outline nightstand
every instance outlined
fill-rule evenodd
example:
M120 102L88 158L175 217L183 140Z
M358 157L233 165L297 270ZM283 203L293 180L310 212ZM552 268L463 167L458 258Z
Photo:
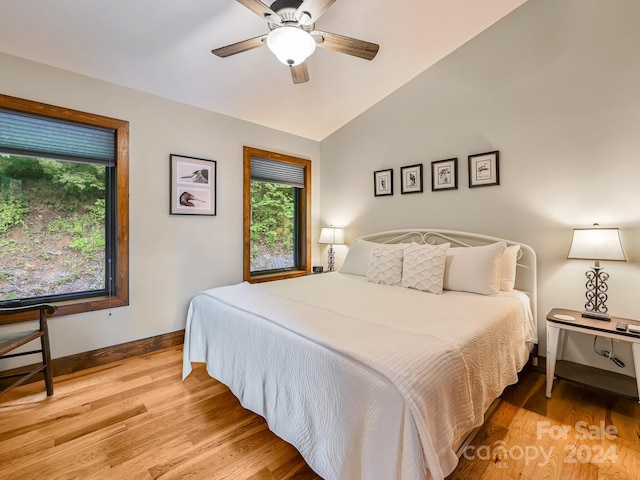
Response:
M560 378L623 396L639 400L640 384L640 334L615 330L617 322L623 321L630 325L635 324L640 325L640 321L621 318L611 317L611 321L596 320L582 317L579 311L554 308L548 313L547 318L546 397L551 398L554 377ZM558 348L563 345L563 338L566 331L574 331L631 343L636 379L625 375L560 359L563 353Z

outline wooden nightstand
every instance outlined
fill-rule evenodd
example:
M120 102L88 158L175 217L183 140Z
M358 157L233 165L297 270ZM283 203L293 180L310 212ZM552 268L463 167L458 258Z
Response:
M547 316L546 398L551 398L554 377L562 378L570 381L638 400L640 389L640 334L615 330L617 322L623 321L630 325L633 324L640 325L640 321L621 318L611 317L611 321L596 320L582 317L580 312L576 311L556 308L551 310ZM574 331L631 343L636 377L635 379L629 376L567 361L559 359L563 353L558 348L566 331ZM564 317L574 317L572 320Z

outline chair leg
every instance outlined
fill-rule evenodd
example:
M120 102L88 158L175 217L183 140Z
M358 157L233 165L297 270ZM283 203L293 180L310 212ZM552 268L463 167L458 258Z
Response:
M39 304L7 308L0 308L0 325L6 325L5 317L39 311L39 330L35 331L18 332L0 335L0 349L3 353L0 358L10 358L41 353L42 362L30 369L26 368L16 369L18 373L8 373L1 378L21 377L1 391L0 395L26 382L37 373L42 372L44 377L47 396L52 396L54 392L51 356L48 328L46 316L55 314L57 306L49 304ZM25 351L17 353L7 353L40 337L41 350ZM24 320L20 318L7 323L20 323L32 319L32 315L26 315Z
M41 337L42 357L43 357L44 368L43 372L45 383L46 388L47 396L53 396L53 377L52 372L50 352L48 331L48 327L45 320L43 327L43 334Z

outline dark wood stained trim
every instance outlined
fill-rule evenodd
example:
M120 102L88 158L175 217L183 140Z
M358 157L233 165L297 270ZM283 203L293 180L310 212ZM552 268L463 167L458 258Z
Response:
M115 362L184 344L185 330L178 331L134 341L81 353L59 358L52 359L52 368L54 377L72 373L82 370ZM34 368L30 365L16 368L2 372L0 374L9 374ZM43 380L42 373L34 375L28 383ZM9 383L11 379L0 381L0 388L4 387L3 382Z
M251 278L250 283L260 283L291 278L301 277L309 274L309 272L305 270L289 270L289 271L273 273L257 275L255 275Z
M58 307L54 316L61 316L118 307L129 305L129 122L104 116L84 112L0 94L0 107L3 108L47 117L114 129L116 133L116 176L117 189L116 200L116 247L115 270L117 278L116 283L116 292L111 296L96 297L60 302L52 302ZM18 316L19 321L38 319L38 312L28 312Z
M245 146L243 146L243 153L243 279L252 283L256 283L295 277L311 272L311 166L311 160ZM253 157L293 164L304 167L304 177L305 187L298 197L299 205L298 221L299 225L299 236L304 237L298 244L298 255L299 261L298 270L264 274L252 274L250 262L251 188L251 157Z

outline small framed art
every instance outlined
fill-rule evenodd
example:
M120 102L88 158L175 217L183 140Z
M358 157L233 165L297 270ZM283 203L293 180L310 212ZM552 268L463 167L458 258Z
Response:
M449 159L441 160L431 162L431 187L432 191L437 191L454 189L458 189L457 180L457 158L453 158Z
M468 156L469 182L469 188L485 186L499 185L499 151L477 154Z
M374 196L380 196L393 195L393 169L386 169L384 170L374 171Z
M170 215L216 215L216 161L179 155L171 154L170 159L171 174L170 179Z
M418 164L402 167L401 168L401 194L416 193L423 192L423 164Z

